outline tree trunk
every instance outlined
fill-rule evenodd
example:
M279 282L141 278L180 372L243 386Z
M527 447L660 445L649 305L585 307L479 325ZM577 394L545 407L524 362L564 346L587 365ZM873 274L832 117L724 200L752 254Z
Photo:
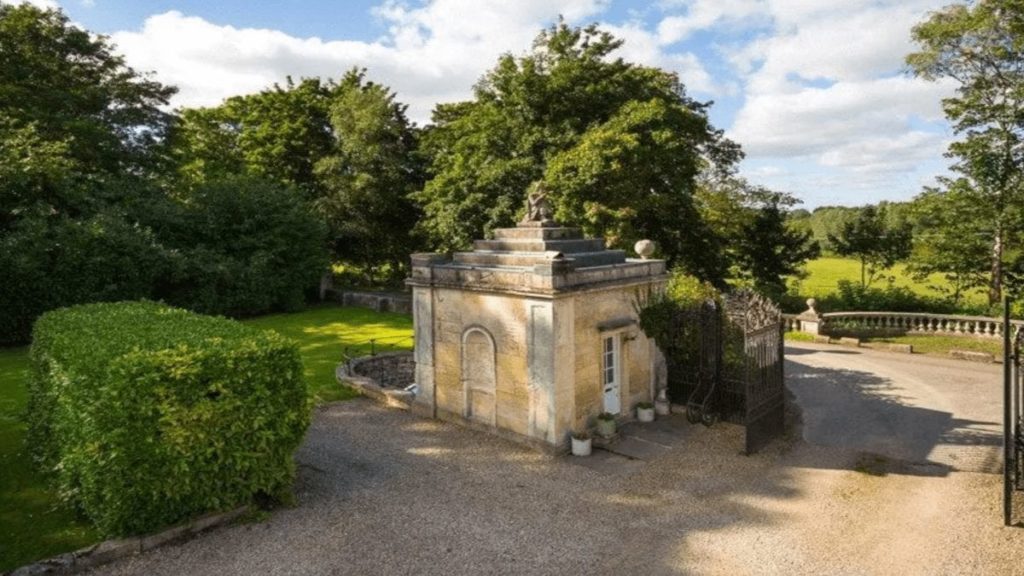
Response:
M1002 226L997 227L993 243L991 258L989 292L988 296L990 305L994 305L999 304L1002 300L1003 268L1003 255L1004 247Z
M861 261L861 285L863 289L867 287L865 271L866 271L866 261L862 256Z

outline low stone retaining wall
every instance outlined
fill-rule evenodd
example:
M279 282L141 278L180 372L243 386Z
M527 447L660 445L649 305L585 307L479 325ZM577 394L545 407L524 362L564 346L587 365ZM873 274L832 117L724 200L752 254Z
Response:
M412 300L409 294L394 292L367 292L327 289L325 292L328 297L345 306L361 307L375 310L379 312L394 312L408 314L412 314Z
M352 359L337 366L336 375L339 382L345 383L359 390L364 394L388 405L408 409L416 393L405 389L415 383L415 362L413 352L392 352Z

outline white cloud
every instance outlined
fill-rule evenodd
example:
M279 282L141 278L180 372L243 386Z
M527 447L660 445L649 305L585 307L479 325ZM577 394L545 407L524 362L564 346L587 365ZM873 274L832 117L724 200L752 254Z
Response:
M866 138L832 147L820 156L820 164L824 166L850 168L855 172L870 173L908 172L912 170L920 163L940 156L947 143L943 136L935 133L919 131L912 131L899 134Z
M614 55L622 58L627 61L664 69L677 73L679 77L688 90L706 96L717 96L734 93L739 89L735 84L715 79L696 55L690 52L667 52L661 44L659 36L635 23L631 23L620 26L605 24L601 27L624 41L623 45Z
M756 161L781 160L804 163L803 180L796 185L803 190L817 182L858 197L874 185L893 193L893 185L907 186L895 192L905 197L916 192L916 183L933 175L948 138L940 104L943 97L950 95L955 85L949 82L932 83L906 76L902 58L914 49L910 36L912 25L924 19L928 11L941 8L947 0L849 0L841 4L804 0L767 0L767 8L773 20L772 30L725 56L744 83L744 101L728 134L742 145L749 158Z
M414 10L392 1L376 8L373 13L388 26L388 34L374 42L299 38L274 30L222 26L174 11L147 18L141 30L114 33L111 37L135 69L156 71L158 79L181 89L174 103L181 106L214 105L227 96L258 91L287 77L319 76L336 78L352 67L367 67L371 78L391 86L410 107L410 117L424 123L435 103L468 98L473 85L503 52L524 52L541 28L562 14L571 21L592 16L603 10L606 0L533 0L511 3L498 0L436 0Z
M899 76L874 80L838 82L827 88L805 88L749 93L745 106L739 112L730 133L752 155L787 157L820 154L853 141L905 134L915 120L934 121L941 119L940 98L949 90L946 84L925 82Z
M678 7L685 8L685 15L670 15L657 24L657 34L659 43L666 45L681 41L694 32L707 29L722 23L734 24L767 15L767 6L763 0L684 0L679 2L669 3L667 7Z

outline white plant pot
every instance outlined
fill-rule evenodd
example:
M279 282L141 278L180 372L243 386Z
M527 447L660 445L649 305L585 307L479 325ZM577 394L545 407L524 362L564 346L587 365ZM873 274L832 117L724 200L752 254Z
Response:
M591 455L592 449L592 440L589 438L581 440L574 437L570 439L572 444L571 451L574 456L587 456Z
M660 416L666 416L670 415L671 411L671 403L666 400L659 400L655 402L655 413Z
M637 419L639 422L646 423L653 422L655 419L655 408L637 408Z

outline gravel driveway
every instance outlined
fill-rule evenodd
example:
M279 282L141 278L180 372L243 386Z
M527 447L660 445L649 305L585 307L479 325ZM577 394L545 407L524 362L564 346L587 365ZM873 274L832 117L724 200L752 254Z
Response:
M606 453L588 459L547 457L494 437L358 400L322 407L298 456L297 507L275 511L266 521L223 528L186 543L166 547L101 568L95 574L150 575L346 574L902 574L1024 574L1024 529L1001 527L1000 476L870 456L850 447L813 445L795 435L750 458L740 454L742 429L731 425L689 426L678 415L645 432L634 424L623 443L637 447L638 460Z

